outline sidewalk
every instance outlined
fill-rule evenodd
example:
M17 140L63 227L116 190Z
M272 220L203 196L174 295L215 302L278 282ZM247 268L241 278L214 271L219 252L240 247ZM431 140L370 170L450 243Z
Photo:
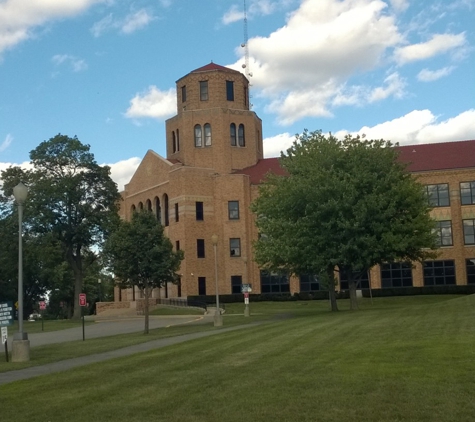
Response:
M173 337L156 340L107 352L70 359L39 366L18 370L0 373L0 385L4 385L13 382L33 378L38 376L51 374L90 364L148 351L159 348L177 344L187 341L215 335L241 329L260 324L260 322L253 324L217 329L213 331L194 333Z

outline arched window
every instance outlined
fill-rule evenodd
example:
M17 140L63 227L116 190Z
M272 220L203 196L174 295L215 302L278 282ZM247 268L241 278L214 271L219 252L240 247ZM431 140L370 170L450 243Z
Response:
M174 154L177 150L176 141L175 133L176 132L172 131L172 151Z
M163 205L164 209L164 220L163 222L164 226L169 226L169 212L168 195L166 194L164 194L162 198Z
M146 207L147 211L151 212L152 210L152 204L150 200L148 198L146 202Z
M131 213L137 212L136 211L136 206L133 204L131 207Z
M155 207L155 214L157 221L159 221L161 224L161 212L160 201L158 197L155 197L154 201Z
M231 146L235 146L237 145L236 140L236 125L233 123L231 123L230 128L230 138Z
M139 202L138 206L139 210L143 210L143 203L141 202Z
M194 129L195 139L195 147L202 147L202 130L201 125L195 125Z
M204 126L205 145L206 146L211 146L211 141L212 143L211 136L211 125L208 123L207 122Z
M177 129L176 132L176 150L179 151L180 149L179 131L179 129Z
M238 130L238 140L240 148L245 146L245 140L244 125L242 124L240 124Z

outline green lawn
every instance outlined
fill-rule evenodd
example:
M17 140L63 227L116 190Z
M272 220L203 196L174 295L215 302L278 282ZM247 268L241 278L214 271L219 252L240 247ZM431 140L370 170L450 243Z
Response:
M475 389L475 297L432 296L428 297L386 298L361 301L361 311L349 312L347 302L340 301L341 312L335 314L328 312L328 303L323 302L251 304L251 312L260 313L265 317L283 313L293 318L274 319L271 323L192 341L149 352L84 367L58 374L19 382L0 387L0 412L2 420L27 421L81 421L85 419L100 421L175 421L185 422L218 421L231 422L254 421L382 422L411 421L443 422L447 421L467 422L475 420L475 402L472 397ZM232 314L242 312L243 307L226 305L225 325L245 318Z

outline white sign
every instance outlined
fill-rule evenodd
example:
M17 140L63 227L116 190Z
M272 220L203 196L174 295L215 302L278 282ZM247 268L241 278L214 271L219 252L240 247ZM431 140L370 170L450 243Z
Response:
M2 346L7 341L8 333L7 327L1 327L1 332Z
M249 298L245 298L245 305L249 305Z

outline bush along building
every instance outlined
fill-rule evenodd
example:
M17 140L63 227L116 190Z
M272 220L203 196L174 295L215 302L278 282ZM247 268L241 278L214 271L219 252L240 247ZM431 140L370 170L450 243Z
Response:
M249 105L249 82L241 72L211 63L189 73L176 82L177 102L177 114L166 121L166 159L151 150L147 152L132 178L122 193L121 217L127 219L137 210L146 209L153 213L165 228L165 233L176 248L184 251L185 257L180 270L180 282L154 291L152 298L169 298L215 295L215 271L217 267L219 293L223 295L236 295L241 298L241 285L250 283L254 294L304 294L315 293L324 288L311 276L291 277L261 272L252 257L252 241L258 238L254 215L248 209L258 194L258 186L269 172L283 174L277 158L263 159L262 122ZM397 289L426 286L430 289L439 286L475 285L475 140L400 147L400 160L410 163L408 168L426 188L429 200L434 207L432 214L437 223L437 233L440 249L437 260L421 263L390 263L372 269L361 281L360 288L391 292ZM115 302L130 302L142 297L139 291L115 288ZM344 291L348 288L346 279L341 278L337 288ZM213 235L217 235L217 244L213 244Z

